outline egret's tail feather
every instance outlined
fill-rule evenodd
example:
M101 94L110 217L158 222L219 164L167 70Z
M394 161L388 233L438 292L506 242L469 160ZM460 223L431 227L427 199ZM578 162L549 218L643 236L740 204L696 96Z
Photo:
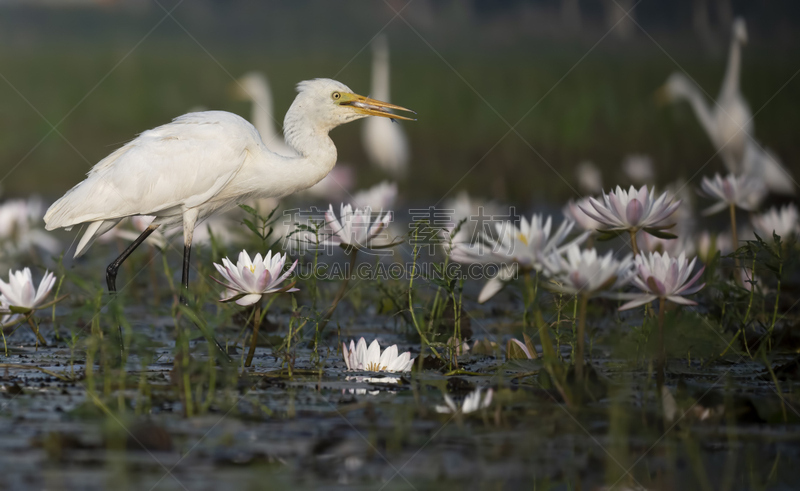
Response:
M90 222L87 227L78 244L73 257L76 258L83 254L91 245L96 238L107 232L119 223L120 220L99 220L101 221Z

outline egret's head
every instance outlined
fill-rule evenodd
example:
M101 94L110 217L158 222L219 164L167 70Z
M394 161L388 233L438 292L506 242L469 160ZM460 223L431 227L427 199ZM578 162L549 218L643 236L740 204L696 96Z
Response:
M733 35L734 39L743 45L746 45L748 41L748 35L745 21L742 17L738 17L734 20L733 27Z
M328 131L342 124L369 116L377 116L395 119L414 120L411 118L394 114L390 110L413 112L409 109L356 94L347 86L337 81L330 79L316 79L300 82L297 87L299 93L288 112L284 126L288 126L289 119L299 116L314 124L317 128Z
M687 98L690 93L696 89L694 85L683 73L675 72L666 80L668 81L656 91L656 100L659 105L663 105L668 103Z
M268 80L262 73L253 71L247 73L235 81L230 84L230 89L231 97L237 100L248 100L259 99L263 94L269 90Z

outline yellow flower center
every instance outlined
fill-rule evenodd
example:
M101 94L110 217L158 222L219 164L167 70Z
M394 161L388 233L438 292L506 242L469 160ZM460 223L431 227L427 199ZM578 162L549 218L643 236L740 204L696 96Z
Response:
M366 371L373 371L377 372L386 370L388 366L382 366L378 363L376 362L370 362L366 367Z
M255 265L250 265L249 268L250 269L251 273L255 273Z
M529 245L528 242L527 238L520 232L518 235L518 240L520 240L525 246Z

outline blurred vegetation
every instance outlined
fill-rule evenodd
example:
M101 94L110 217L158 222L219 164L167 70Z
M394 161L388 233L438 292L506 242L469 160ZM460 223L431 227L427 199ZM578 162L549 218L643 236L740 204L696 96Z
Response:
M130 2L120 7L67 9L4 7L0 19L0 174L5 195L39 193L53 199L78 182L93 164L138 133L199 106L232 111L249 118L250 105L230 99L227 86L247 70L261 70L269 76L274 94L276 120L280 121L292 100L296 81L317 77L336 77L361 94L369 92L370 40L385 25L392 48L392 101L417 110L420 121L404 125L412 143L414 186L401 182L401 194L412 202L433 202L460 189L525 206L535 201L562 201L574 195L562 178L575 187L574 168L580 160L592 160L604 169L605 185L626 184L618 165L628 153L648 153L655 159L661 184L679 177L690 178L715 152L687 104L657 108L652 93L679 64L712 96L718 92L727 58L728 30L720 27L713 43L699 41L674 5L665 8L673 24L656 23L652 7L642 8L643 25L665 51L639 31L629 40L616 39L600 22L589 23L575 36L558 35L548 26L547 2L529 2L543 7L523 15L526 2L506 2L493 10L481 2L414 2L396 19L386 3L304 2L195 2L178 5L171 20L156 4ZM742 88L755 113L756 138L777 152L794 174L800 175L794 160L800 146L794 134L800 115L793 109L800 94L800 82L794 78L799 43L770 28L759 8L742 7L755 22L750 26L751 43L744 50ZM359 169L359 186L369 185L385 177L368 165L360 140L360 123L333 132L341 160ZM779 19L784 2L763 9L774 19ZM701 174L723 169L717 157ZM784 26L794 8L786 7Z

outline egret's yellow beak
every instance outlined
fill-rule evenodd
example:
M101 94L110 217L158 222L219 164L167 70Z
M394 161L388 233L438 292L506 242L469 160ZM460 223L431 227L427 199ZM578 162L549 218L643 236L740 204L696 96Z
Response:
M377 116L401 120L415 121L416 119L392 113L390 110L395 110L404 111L416 114L413 110L389 103L380 101L356 94L348 93L342 93L338 103L342 106L352 106L356 112L370 116Z

